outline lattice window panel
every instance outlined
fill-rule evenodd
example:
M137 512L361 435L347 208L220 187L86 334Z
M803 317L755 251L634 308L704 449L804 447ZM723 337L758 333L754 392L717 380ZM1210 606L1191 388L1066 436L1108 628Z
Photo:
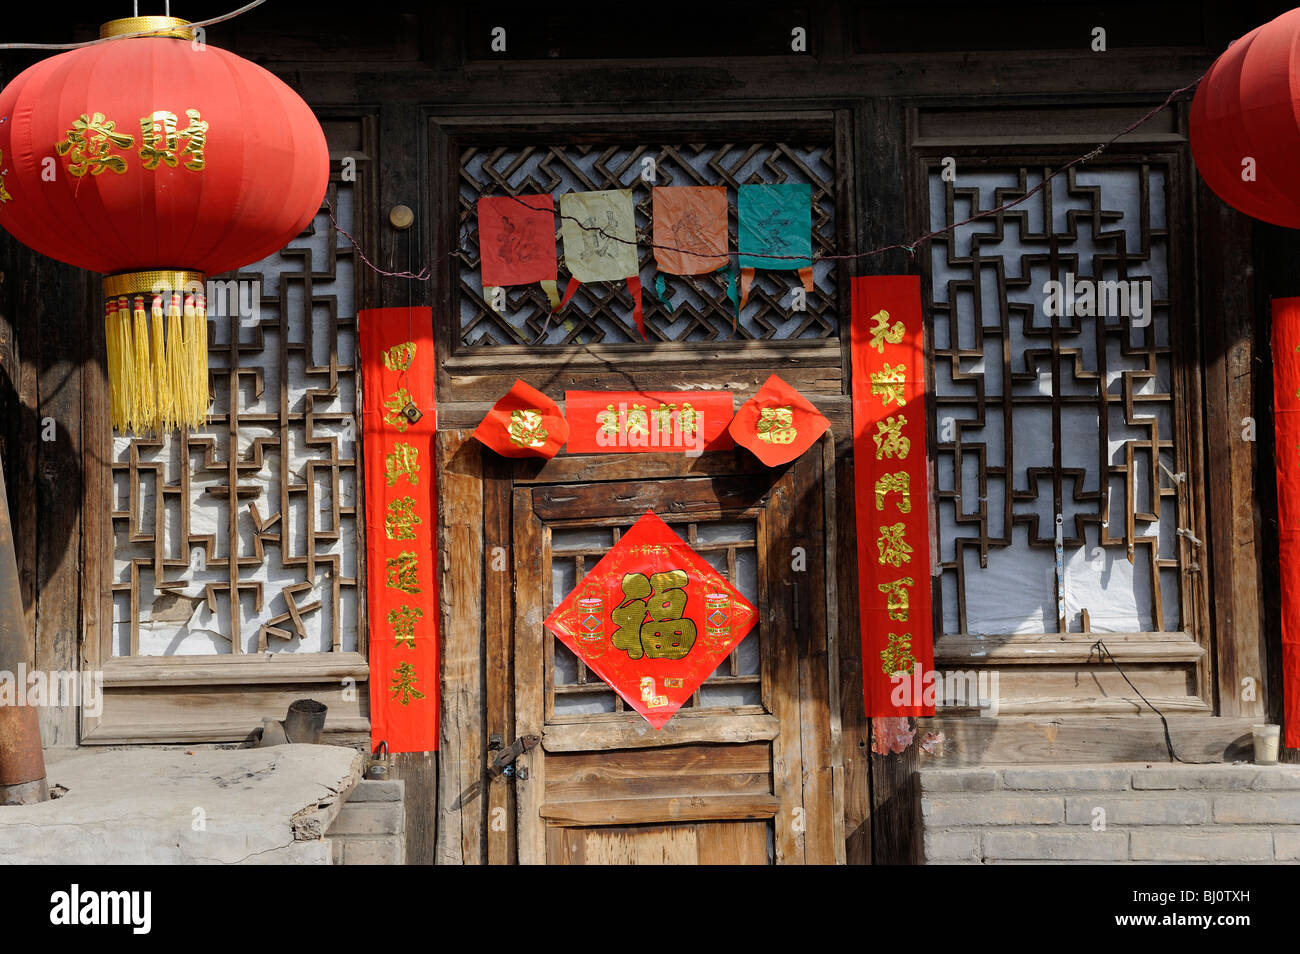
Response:
M323 207L309 227L282 251L227 278L260 283L260 296L249 283L233 296L209 296L209 381L214 398L206 428L151 439L114 436L114 495L113 656L191 655L359 651L360 528L358 524L356 332L356 275L352 246L335 232ZM353 185L331 182L327 196L341 227L352 232L355 215Z
M756 524L752 521L670 523L670 527L755 606L759 606ZM547 695L547 718L634 711L561 642L548 632L546 637ZM762 620L681 708L704 709L762 705ZM559 604L630 527L630 523L611 526L551 530L551 600L546 613Z
M1070 170L1014 210L966 226L934 241L930 255L936 407L931 438L935 440L944 633L954 634L1085 632L1109 632L1178 631L1182 623L1184 571L1196 556L1178 530L1189 526L1188 486L1178 462L1186 457L1178 427L1177 361L1170 325L1187 315L1171 284L1166 196L1171 172L1166 164L1135 161ZM1012 164L963 170L956 183L943 182L937 167L929 175L929 227L940 228L1018 197L1042 181L1050 166ZM1123 316L1123 301L1106 291L1105 316L1048 316L1045 281L1066 281L1069 271L1080 281L1149 281L1150 317ZM1057 592L1056 514L1061 514L1063 592Z
M796 272L758 270L748 301L733 332L734 311L718 275L665 276L673 312L667 312L654 294L655 265L651 243L651 184L642 180L645 160L654 160L655 185L724 185L728 186L730 249L736 250L736 187L747 183L810 183L812 187L814 257L835 252L834 192L835 160L830 144L765 143L731 144L519 146L465 149L460 156L460 229L459 304L461 343L467 346L641 342L632 319L632 302L623 282L583 284L559 316L551 316L546 297L536 285L507 288L504 315L497 314L483 301L475 204L481 195L549 193L557 198L565 192L633 188L636 207L645 324L650 341L829 338L837 336L839 308L834 261L814 261L815 290L807 296L806 311L792 311L792 292L799 284ZM558 248L560 291L568 281L561 242Z

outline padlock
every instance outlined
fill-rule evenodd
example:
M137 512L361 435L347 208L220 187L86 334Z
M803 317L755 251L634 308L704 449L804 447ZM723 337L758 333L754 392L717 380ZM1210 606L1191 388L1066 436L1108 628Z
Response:
M422 418L423 414L413 400L408 402L403 408L402 412L407 419L412 423L416 423Z
M386 741L381 740L375 750L368 759L365 772L365 778L369 780L384 780L388 777L389 765L389 756Z

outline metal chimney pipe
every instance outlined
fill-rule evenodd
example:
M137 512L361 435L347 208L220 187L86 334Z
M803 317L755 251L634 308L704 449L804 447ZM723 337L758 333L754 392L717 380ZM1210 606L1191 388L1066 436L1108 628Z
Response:
M3 471L0 466L0 672L8 672L14 680L18 705L0 705L0 806L34 803L49 799L37 709L26 704L26 679L18 680L18 672L30 665L29 649L31 641L25 626L12 528Z

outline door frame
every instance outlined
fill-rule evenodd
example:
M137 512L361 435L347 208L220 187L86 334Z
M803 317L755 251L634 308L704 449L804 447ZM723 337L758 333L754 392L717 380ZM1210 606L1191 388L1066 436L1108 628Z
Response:
M780 471L764 468L743 451L693 458L672 454L637 454L634 462L641 473L659 480L713 478L696 484L700 499L675 511L706 517L746 510L744 500L725 498L729 487L741 487L727 477L771 477L769 485L750 505L771 499L767 506L787 509L786 530L761 542L779 561L769 574L784 585L774 586L764 611L769 634L786 633L772 642L772 665L789 668L787 684L796 688L794 697L779 698L780 679L772 679L773 783L778 804L792 808L775 816L776 863L845 863L843 767L841 758L835 572L836 521L834 438L829 431L806 454ZM489 560L504 545L513 574L486 570L484 653L488 736L500 735L505 745L526 734L543 736L542 746L519 757L514 782L484 780L486 814L507 824L487 824L488 860L493 863L545 863L547 824L523 821L540 818L544 794L544 701L526 712L514 700L515 670L544 674L544 600L514 599L519 593L545 593L544 525L532 508L533 494L555 484L604 483L627 478L614 454L490 463L484 454L484 476L500 480L485 502L484 557ZM822 519L807 527L792 519L798 498ZM705 741L687 724L679 742ZM622 505L633 518L647 509L634 500ZM828 753L825 765L820 757L804 764L803 751Z

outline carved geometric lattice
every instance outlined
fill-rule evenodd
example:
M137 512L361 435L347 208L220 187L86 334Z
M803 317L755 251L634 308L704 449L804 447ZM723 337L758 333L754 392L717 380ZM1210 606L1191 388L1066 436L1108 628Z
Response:
M835 252L834 197L835 159L830 144L751 143L716 145L693 144L470 148L462 152L460 167L460 223L459 307L462 345L641 342L632 319L632 302L622 282L584 284L558 316L551 316L546 297L537 285L508 287L502 316L484 302L479 265L476 202L481 195L549 193L557 197L565 192L631 188L635 202L645 323L650 341L829 338L837 335L839 306L833 261L814 261L815 290L807 296L805 311L791 310L792 291L800 285L795 271L757 270L750 296L733 333L734 311L726 294L726 282L716 274L665 277L673 311L669 314L654 294L655 265L651 240L651 185L728 185L730 250L736 250L736 187L747 183L811 183L814 256ZM569 279L559 243L561 292ZM654 172L653 184L641 178L651 161Z
M237 653L357 651L361 537L357 519L356 437L359 433L354 360L356 335L355 271L352 245L335 232L323 207L309 227L278 254L209 284L209 382L214 397L206 427L151 439L114 436L114 655L192 655ZM354 218L353 185L332 182L327 195L340 226L351 231Z
M1185 304L1171 290L1166 196L1169 168L1157 162L1131 162L1070 170L1021 205L934 240L930 255L936 412L934 422L944 632L949 633L1048 633L1066 631L1177 631L1181 624L1183 567L1196 558L1180 529L1189 527L1188 484L1178 463L1184 456L1178 425L1171 323L1185 319ZM956 183L944 182L937 168L929 176L930 228L940 228L1017 198L1041 182L1051 167L1026 165L961 172Z

